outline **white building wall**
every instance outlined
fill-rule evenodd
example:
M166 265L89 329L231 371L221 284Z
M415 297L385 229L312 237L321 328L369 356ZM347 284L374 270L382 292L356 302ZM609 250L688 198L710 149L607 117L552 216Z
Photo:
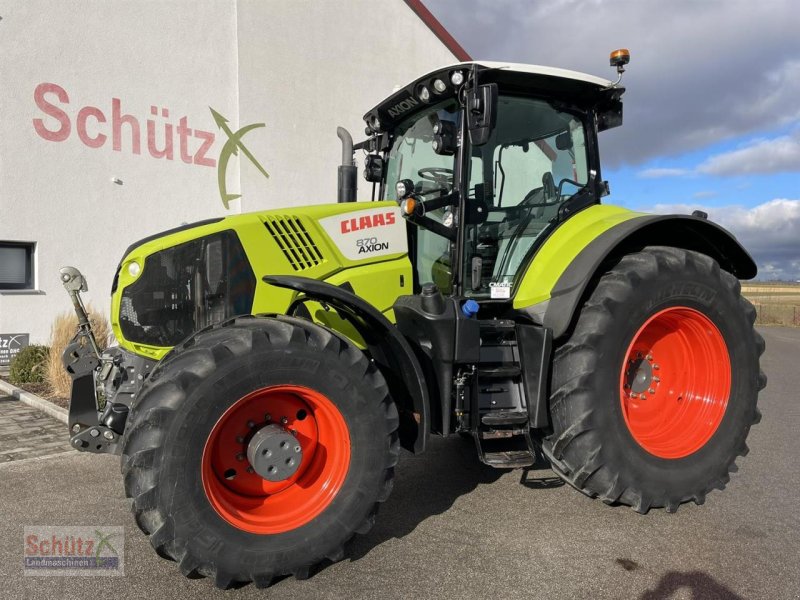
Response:
M37 241L37 293L0 292L0 333L30 332L32 342L46 342L53 317L71 307L57 277L62 265L78 266L89 279L88 300L106 313L113 271L126 247L134 240L183 223L246 210L336 201L336 168L341 154L335 126L348 126L357 141L363 134L362 115L397 85L439 65L455 62L453 55L402 0L293 1L223 0L214 2L174 1L61 2L57 0L0 1L0 241ZM243 195L225 210L219 196L218 163L226 138L219 130L208 107L227 117L231 131L252 123L266 123L241 138L270 176L268 180L242 156L231 157L224 179L229 193ZM134 152L132 125L119 125L118 151L114 148L113 99L139 126L139 153ZM162 150L168 125L173 139L172 159L153 157L148 147L148 120L153 128L155 149ZM197 152L208 140L210 146L203 155Z

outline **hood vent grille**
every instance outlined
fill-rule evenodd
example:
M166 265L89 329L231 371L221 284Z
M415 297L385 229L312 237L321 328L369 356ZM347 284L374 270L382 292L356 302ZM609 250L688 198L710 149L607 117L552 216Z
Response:
M297 217L267 216L265 222L266 229L276 242L295 271L301 271L318 265L325 261L323 256L313 239L302 223Z

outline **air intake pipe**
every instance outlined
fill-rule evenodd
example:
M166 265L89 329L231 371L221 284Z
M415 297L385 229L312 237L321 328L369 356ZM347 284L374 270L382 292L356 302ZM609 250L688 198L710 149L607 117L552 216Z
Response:
M354 163L353 156L353 140L351 135L344 127L337 127L337 135L342 143L342 163L338 168L338 195L337 200L339 203L356 201L357 183L357 168Z

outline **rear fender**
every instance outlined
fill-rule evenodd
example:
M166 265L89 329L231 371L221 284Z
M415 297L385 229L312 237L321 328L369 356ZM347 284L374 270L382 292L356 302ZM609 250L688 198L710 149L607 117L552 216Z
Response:
M685 215L641 215L624 221L608 229L596 237L583 248L560 275L550 293L549 299L522 309L536 320L552 330L554 339L566 334L585 295L591 291L596 280L605 271L604 266L625 254L638 251L647 246L670 246L703 253L716 260L722 268L740 279L752 279L757 273L757 267L751 256L727 230L705 218Z
M296 291L302 294L290 307L288 312L292 313L305 300L312 300L330 306L355 328L366 346L372 358L387 382L392 397L397 406L400 417L400 441L402 446L411 452L420 453L426 449L429 421L429 396L423 371L410 345L398 330L380 311L352 292L337 286L310 278L295 276L265 276L262 280L271 285Z

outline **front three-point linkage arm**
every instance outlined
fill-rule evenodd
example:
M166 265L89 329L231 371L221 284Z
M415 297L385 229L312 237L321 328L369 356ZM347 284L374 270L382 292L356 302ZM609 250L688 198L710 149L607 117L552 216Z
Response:
M95 338L92 330L88 315L79 293L88 291L88 285L85 278L78 269L68 266L60 268L60 277L63 285L70 297L75 311L78 318L79 328L78 337L86 337L98 361L101 361L101 355Z
M63 364L73 381L70 399L68 422L71 434L71 442L75 449L99 453L104 452L117 453L119 434L102 423L97 398L95 374L102 363L103 369L98 379L103 380L107 377L113 366L113 357L102 356L93 333L87 312L79 293L88 291L87 282L81 273L73 267L63 267L60 271L61 280L72 301L78 320L78 331L62 355Z

